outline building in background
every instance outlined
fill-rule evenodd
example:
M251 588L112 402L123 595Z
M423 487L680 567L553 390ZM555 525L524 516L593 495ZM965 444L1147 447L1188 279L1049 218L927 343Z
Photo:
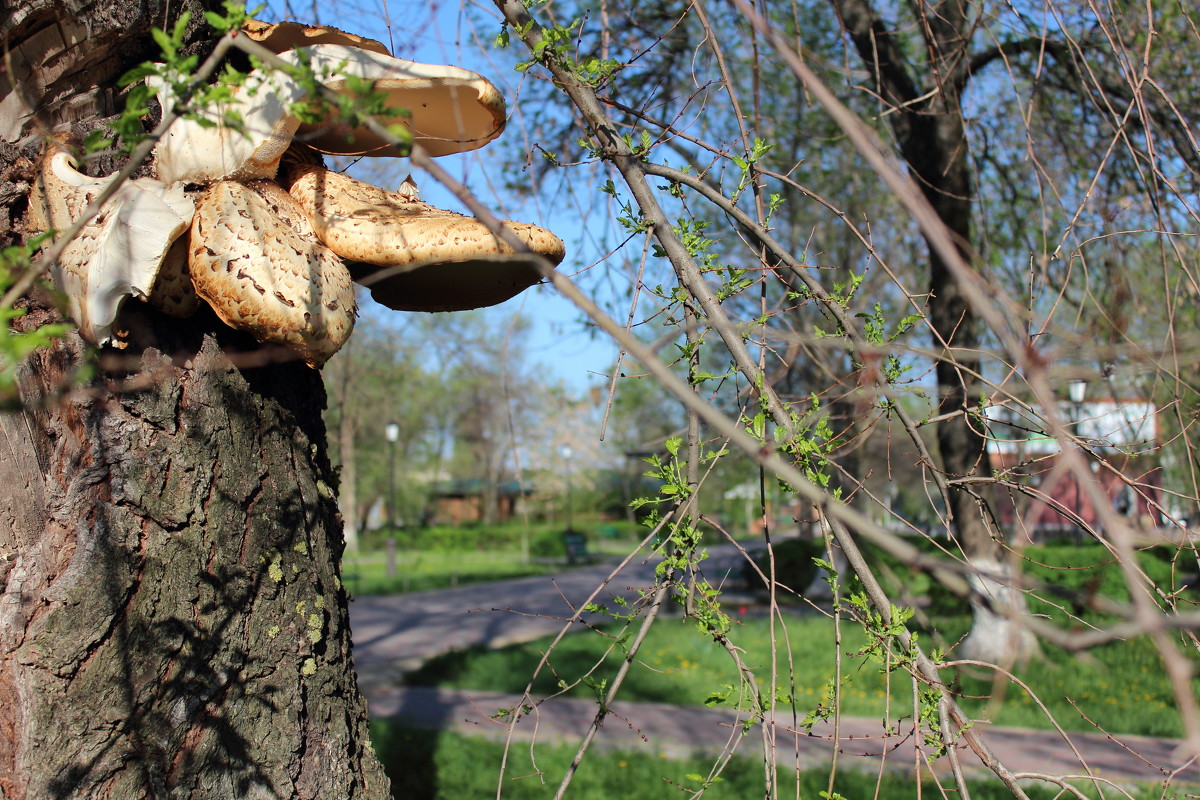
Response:
M435 485L431 499L433 510L432 524L459 526L465 523L476 523L491 519L497 522L508 522L518 513L520 500L532 494L534 490L530 482L522 484L515 480L503 481L497 484L494 491L488 491L488 486L480 479L451 479Z
M1012 540L1039 541L1059 537L1082 538L1085 526L1103 535L1104 525L1096 502L1071 472L1060 462L1063 444L1048 432L1049 425L1031 409L1013 403L987 407L990 464L994 474L1027 489L1002 483L997 486L996 511L1000 524ZM1086 384L1078 380L1070 385L1071 399L1059 402L1058 414L1078 440L1084 458L1088 461L1108 507L1135 528L1149 532L1162 526L1161 501L1162 490L1158 446L1157 408L1146 400L1121 398L1085 399Z

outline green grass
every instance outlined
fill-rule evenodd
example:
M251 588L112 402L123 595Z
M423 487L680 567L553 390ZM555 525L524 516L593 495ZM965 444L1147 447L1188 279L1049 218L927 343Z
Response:
M373 744L392 780L393 797L429 800L460 800L495 796L503 749L502 743L444 732L410 729L392 721L372 721ZM702 757L669 761L663 753L591 750L573 780L568 796L575 800L656 800L683 795L680 788L693 791L701 786L696 777L709 775L714 760ZM574 746L537 746L535 768L527 746L519 744L510 749L503 791L505 800L552 798L574 752ZM707 800L741 800L763 796L763 769L761 761L740 757L731 761L704 795ZM924 782L919 795L915 779L901 774L887 773L878 782L879 800L911 800L940 797L942 793L931 780ZM827 789L828 771L815 769L800 773L786 772L780 774L780 796L794 797L798 779L801 799L815 800ZM851 800L876 797L877 777L871 773L842 768L838 773L834 791ZM1013 795L995 779L968 782L974 800L1009 800ZM1051 800L1056 794L1044 785L1031 785L1026 788L1034 800ZM941 786L949 800L958 796L947 780Z
M1048 647L1019 673L1062 726L1069 730L1094 730L1081 711L1110 733L1179 736L1183 733L1173 697L1153 647L1143 638L1099 647L1082 660ZM738 679L729 656L693 626L671 617L655 624L620 695L624 700L700 705L714 693L729 692L731 702L737 702ZM550 640L543 640L490 651L479 649L442 656L407 677L411 684L521 692ZM790 644L790 667L782 631L778 624L780 688L794 696L801 716L828 699L827 687L835 675L835 644L832 624L822 616L789 617L785 630ZM866 635L853 623L844 623L840 650L843 654L842 709L848 715L878 717L888 710L892 717L912 716L912 682L903 671L889 673L876 661L857 655L866 645ZM973 715L1004 725L1046 728L1051 724L1018 686L1001 682L1002 702L989 674L964 672L946 677L955 680L963 695L962 702ZM593 668L615 641L615 629L570 635L554 650L549 667L535 681L535 691L545 694L558 690L560 680L572 683ZM772 648L767 621L755 618L736 626L730 637L765 684ZM622 656L618 646L592 675L593 680L611 679ZM967 618L949 622L951 642L968 626ZM594 692L581 684L572 691L579 696L592 697Z
M397 575L387 575L386 531L372 532L364 542L364 551L356 555L347 554L343 560L342 579L352 594L359 596L382 595L451 588L455 586L561 572L568 565L560 526L541 524L528 527L512 524L494 526L452 527L443 526L410 531L397 530ZM643 530L625 523L594 523L575 526L586 535L589 557L628 554L635 534ZM522 541L529 548L530 558L526 561L522 556Z
M519 552L418 552L397 552L397 575L388 577L386 553L373 553L358 557L347 557L343 562L342 579L352 594L358 596L394 594L448 588L466 584L518 578L562 570L561 565L533 561L523 563Z

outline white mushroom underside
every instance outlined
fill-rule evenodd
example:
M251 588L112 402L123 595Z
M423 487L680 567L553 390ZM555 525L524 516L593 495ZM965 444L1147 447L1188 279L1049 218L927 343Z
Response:
M127 183L118 190L114 204L102 210L101 217L107 216L100 246L87 267L87 317L91 324L93 340L104 345L112 336L112 326L121 303L129 296L145 299L150 295L163 261L173 242L185 231L192 219L194 208L192 201L184 195L182 186L166 187L148 177Z
M356 311L353 288L348 271L339 258L318 242L310 230L295 230L289 222L304 221L304 213L296 211L291 197L274 183L264 181L247 184L223 180L208 187L199 200L191 232L189 265L196 291L229 326L247 331L262 341L278 342L296 349L309 365L320 366L344 344L352 329Z
M479 148L499 136L505 125L505 102L498 88L477 73L453 66L423 64L353 47L326 43L282 54L281 58L294 64L307 57L316 73L328 88L341 93L348 91L349 78L373 80L373 91L385 93L387 107L407 111L407 116L399 120L413 133L414 138L434 157ZM301 125L297 135L300 140L326 153L390 156L404 155L365 127L352 130L327 122Z
M130 296L145 298L151 293L166 253L192 220L194 205L181 186L168 187L155 179L144 178L123 183L100 211L66 247L51 272L57 286L67 296L70 312L85 339L101 345L111 340L113 323L123 300ZM40 170L39 183L45 210L39 216L60 232L79 219L87 205L107 187L112 178L94 179L76 171L67 152L49 152Z
M182 118L175 121L155 147L156 176L165 183L204 183L225 179L245 180L274 177L281 157L290 145L300 122L291 111L292 105L305 97L305 91L295 80L281 72L270 70L253 70L243 85L234 89L230 99L205 112L204 124L194 119ZM148 84L157 91L160 104L164 109L172 105L168 88L160 81L148 77ZM241 120L240 125L227 124L227 120Z

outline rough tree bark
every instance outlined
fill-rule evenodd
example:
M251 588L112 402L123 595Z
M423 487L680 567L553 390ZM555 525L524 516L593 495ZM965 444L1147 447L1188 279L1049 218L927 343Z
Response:
M369 744L365 703L357 688L351 658L346 594L338 578L342 533L321 415L326 398L318 372L225 328L211 312L176 321L131 300L121 319L131 341L127 350L91 354L76 334L37 354L20 368L21 406L0 416L0 798L387 798L390 785ZM0 99L1 237L20 240L27 172L42 133L67 125L81 133L116 113L113 80L131 66L153 56L149 26L169 26L184 7L199 19L200 3L26 0L15 7L0 2L0 34L7 50ZM51 303L33 296L22 325L37 325L57 318ZM86 384L63 390L90 363L96 363Z
M357 489L357 460L355 434L358 424L359 409L352 399L355 391L356 365L354 342L352 338L340 351L339 373L333 376L334 398L336 404L338 425L337 444L340 468L340 506L343 516L344 537L347 550L352 553L359 551L359 513Z

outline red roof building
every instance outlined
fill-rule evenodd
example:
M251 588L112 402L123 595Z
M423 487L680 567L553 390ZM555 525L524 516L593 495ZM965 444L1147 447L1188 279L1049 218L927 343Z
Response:
M989 458L993 473L1004 480L996 486L995 507L1000 525L1013 537L1036 541L1062 536L1082 537L1085 528L1103 535L1104 521L1092 492L1061 462L1062 447L1079 446L1089 464L1101 502L1136 529L1153 530L1161 525L1161 475L1157 454L1158 432L1156 406L1142 400L1107 399L1103 400L1060 403L1057 412L1079 443L1061 442L1047 432L1051 426L1028 407L1013 405L988 407L986 415L989 422Z

